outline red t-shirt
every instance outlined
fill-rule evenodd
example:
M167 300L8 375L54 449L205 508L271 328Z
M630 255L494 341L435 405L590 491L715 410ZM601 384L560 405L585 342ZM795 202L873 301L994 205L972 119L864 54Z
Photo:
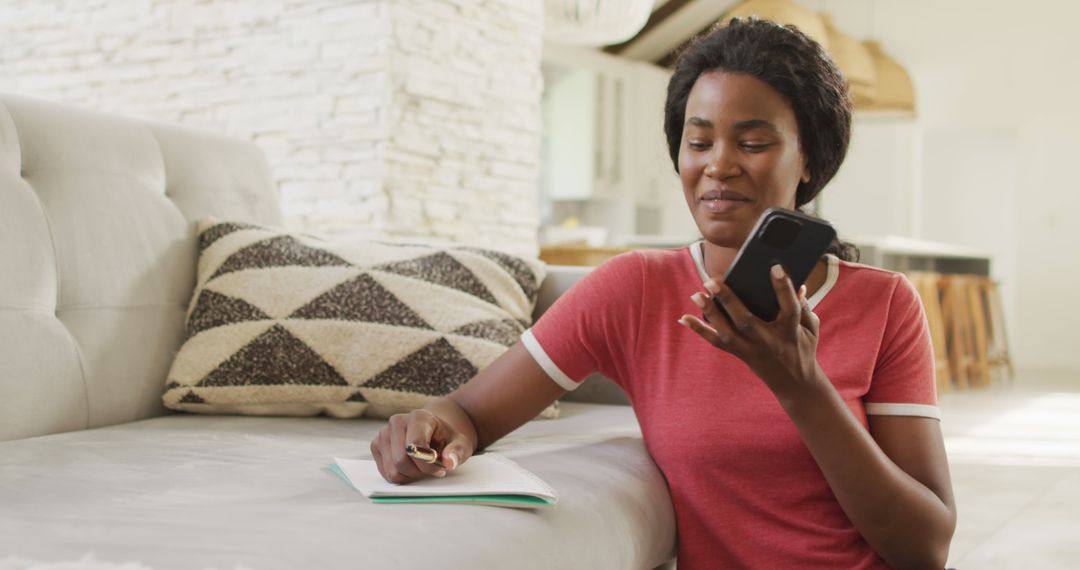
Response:
M739 359L712 346L676 320L683 314L701 314L690 298L706 280L699 243L676 250L633 251L605 262L565 293L522 337L523 344L556 382L570 390L597 370L618 383L628 394L642 429L645 445L668 482L678 523L678 562L680 570L707 568L744 568L857 569L886 567L844 513L797 430L766 385ZM821 322L817 356L821 366L852 412L866 426L866 414L914 415L937 418L933 352L922 306L911 283L900 274L828 257L827 281L808 301Z

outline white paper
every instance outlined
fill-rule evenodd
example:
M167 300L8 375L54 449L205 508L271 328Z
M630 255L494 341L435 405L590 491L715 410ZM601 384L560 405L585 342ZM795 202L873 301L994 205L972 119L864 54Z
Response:
M336 464L348 478L353 487L368 497L458 496L510 494L529 495L553 501L558 500L555 491L541 479L508 458L488 453L471 457L455 470L448 470L444 478L426 478L409 484L401 485L388 482L379 473L374 460L367 460L334 458Z

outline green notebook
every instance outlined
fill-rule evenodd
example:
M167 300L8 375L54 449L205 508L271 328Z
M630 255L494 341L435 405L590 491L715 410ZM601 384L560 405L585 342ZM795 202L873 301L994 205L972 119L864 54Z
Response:
M398 485L385 481L379 473L374 460L364 460L336 458L329 468L346 482L375 503L456 503L490 505L517 508L540 508L556 504L558 499L554 490L537 476L506 457L489 453L474 456L443 478L429 478L405 485Z

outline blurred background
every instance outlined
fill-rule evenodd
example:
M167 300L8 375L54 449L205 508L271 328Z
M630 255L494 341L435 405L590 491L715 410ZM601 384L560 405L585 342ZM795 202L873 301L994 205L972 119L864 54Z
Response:
M680 247L698 238L665 148L662 130L663 100L674 54L695 35L734 15L757 15L798 26L826 46L850 81L857 108L848 161L811 208L863 250L863 262L907 272L922 294L934 336L947 442L961 504L961 524L952 558L964 566L1013 568L1020 563L1064 568L1079 556L1080 504L1080 310L1072 294L1080 272L1080 251L1070 218L1080 205L1075 156L1080 146L1080 80L1070 65L1080 52L1080 5L1062 0L998 1L948 0L88 0L2 0L0 9L0 90L231 134L254 141L269 158L291 228L333 236L416 239L482 245L568 264L594 264L633 247Z

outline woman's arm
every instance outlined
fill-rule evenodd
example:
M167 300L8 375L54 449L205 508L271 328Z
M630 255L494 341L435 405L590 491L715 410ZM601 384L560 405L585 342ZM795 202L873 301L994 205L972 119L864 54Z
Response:
M429 443L443 455L444 465L449 469L533 418L566 391L549 375L519 341L465 384L447 396L411 413L394 416L372 444L372 451L384 477L393 482L404 483L428 476L439 476L441 467L411 460L403 451L406 444ZM581 378L602 366L592 355L608 353L610 340L636 331L640 304L643 263L640 253L630 252L615 257L589 272L559 297L530 330L534 333L550 331L549 344L542 349L563 356L568 369L561 371ZM456 453L459 462L450 458Z
M727 287L711 281L705 286L724 307L728 318L699 292L693 296L711 325L687 314L679 320L713 345L740 358L766 383L793 421L847 516L880 556L895 568L944 568L956 518L940 426L936 420L906 417L871 417L868 432L852 414L815 359L820 322L806 303L804 290L797 297L789 280L778 265L772 279L781 309L777 319L769 324L753 316Z
M863 428L828 380L822 376L813 389L781 403L794 422L841 506L854 525L882 558L894 568L944 568L956 522L955 508L939 421L931 418L890 416L870 416L870 432Z
M551 379L519 341L492 363L452 393L410 413L393 415L370 445L381 475L387 480L396 483L407 483L428 476L440 476L441 467L408 457L404 447L410 443L436 449L446 468L454 469L472 455L533 418L566 391Z

